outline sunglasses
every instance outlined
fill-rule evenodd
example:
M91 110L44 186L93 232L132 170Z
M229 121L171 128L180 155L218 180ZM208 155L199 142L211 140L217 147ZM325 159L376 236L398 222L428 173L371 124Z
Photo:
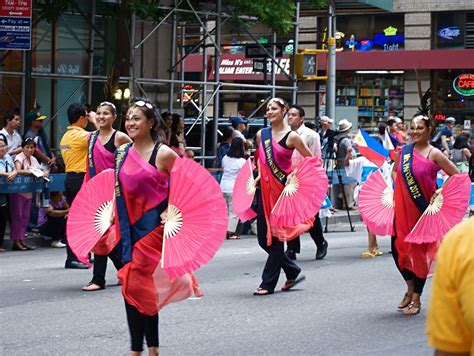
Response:
M109 106L113 108L115 110L116 110L116 106L113 103L106 101L102 102L99 105L99 107L105 106Z
M417 115L419 116L414 117L414 120L421 120L430 121L430 118L426 116L422 115Z
M140 100L133 103L134 106L142 107L146 107L151 110L154 108L153 104L152 104L148 102L142 101L144 100Z

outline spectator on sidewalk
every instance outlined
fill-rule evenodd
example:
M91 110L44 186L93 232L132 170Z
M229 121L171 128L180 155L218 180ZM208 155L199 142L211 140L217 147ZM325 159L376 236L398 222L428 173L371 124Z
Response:
M249 149L253 146L253 143L251 139L247 140L244 134L248 131L248 119L245 118L242 111L239 111L239 113L237 117L231 117L230 121L232 126L234 130L233 134L233 138L239 138L243 140L244 144L244 148L246 152L247 153Z
M232 141L231 146L227 154L223 157L222 161L223 173L220 185L222 191L228 208L228 212L229 216L227 234L227 239L240 239L240 237L236 230L239 220L232 207L232 196L236 178L240 170L246 161L244 157L244 147L243 140L239 138L234 138Z
M8 146L7 152L14 160L16 155L22 152L22 138L18 131L21 129L21 118L19 112L15 111L16 112L8 112L4 115L5 126L0 132L6 137Z
M334 140L336 133L332 128L334 120L325 115L320 117L321 128L318 132L320 136L321 144L321 150L322 152L321 157L326 165L326 160L332 160L334 152Z
M25 241L25 236L30 217L31 208L33 197L33 193L30 192L26 193L18 193L10 194L10 214L11 238L13 242L12 250L22 251L29 250L33 250L34 248L27 245ZM20 175L25 175L36 176L33 172L33 170L40 170L41 166L37 160L33 155L36 149L36 145L33 139L25 139L22 144L23 151L16 156L14 161L16 170ZM47 176L48 172L43 171L43 175Z
M349 137L350 131L352 127L352 123L346 119L342 119L342 120L338 122L338 133L335 138L336 156L336 169L338 177L338 180L346 177L344 161L347 154L348 149L352 147L352 143ZM349 184L345 184L341 182L342 190L339 194L342 199L342 204L347 206L344 207L350 210L354 209L354 202L353 195L355 184L351 183Z
M469 133L463 133L457 137L453 145L452 153L452 157L451 159L461 173L469 172L469 164L472 154L470 146L468 142L469 140Z
M84 129L90 121L98 130L98 127L95 118L95 112L92 111L87 113L84 105L78 103L70 104L67 112L70 125L60 141L60 146L62 157L64 161L66 174L65 185L65 193L67 201L70 207L81 187L84 180L87 162L88 142L89 132ZM78 269L88 269L87 265L79 261L72 251L67 245L67 258L65 264L65 268Z
M9 183L13 182L17 174L13 161L10 155L7 154L7 141L6 137L2 134L0 134L0 177L6 177L7 182ZM0 194L0 252L5 252L5 249L3 247L4 237L7 223L9 218L8 194Z
M69 210L69 206L65 197L62 192L50 192L49 202L49 206L45 208L41 208L39 212L38 223L41 235L51 238L51 247L60 248L66 247L65 241L66 239L66 220Z
M36 150L34 155L40 163L50 166L50 170L54 170L56 167L56 157L50 148L47 136L44 130L44 121L47 117L39 113L31 111L25 115L25 121L29 126L29 128L24 135L24 138L30 138L34 140L36 144Z
M453 130L456 121L454 117L449 117L445 119L446 126L441 129L435 136L431 142L433 146L441 150L447 157L451 157L451 151L454 140L453 134Z

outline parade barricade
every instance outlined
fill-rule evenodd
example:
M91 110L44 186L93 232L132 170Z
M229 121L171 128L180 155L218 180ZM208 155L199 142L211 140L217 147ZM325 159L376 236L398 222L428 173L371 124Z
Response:
M8 183L6 177L0 177L0 193L3 194L19 193L32 192L41 192L45 190L54 191L65 191L65 181L66 173L53 173L48 176L49 180L48 182L42 178L37 178L30 176L22 176L18 175L12 183Z

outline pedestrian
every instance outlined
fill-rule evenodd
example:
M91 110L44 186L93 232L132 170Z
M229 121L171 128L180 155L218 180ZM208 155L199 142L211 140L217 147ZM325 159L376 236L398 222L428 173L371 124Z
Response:
M348 148L345 160L345 167L347 176L354 178L358 184L354 191L354 200L358 202L358 194L361 188L365 183L371 174L379 169L375 164L363 156L352 158L353 150L352 148ZM367 228L368 236L368 245L367 250L361 253L360 258L364 259L368 259L383 255L383 253L379 248L376 235ZM380 170L383 176L392 186L391 177L391 169L388 163L385 161Z
M101 102L97 108L96 114L96 122L99 129L89 134L87 153L88 151L88 156L85 180L87 182L105 169L113 169L115 162L114 156L116 148L123 144L131 142L131 140L125 133L118 131L113 128L113 124L117 117L116 107L113 103L107 102ZM105 279L108 257L113 262L116 269L118 270L122 267L121 254L121 245L117 240L115 247L107 254L99 241L94 250L94 256L93 275L92 279L87 285L82 288L83 291L96 291L105 289L106 280Z
M78 103L74 103L69 106L67 111L69 126L61 139L60 144L61 154L64 161L66 174L65 185L65 193L68 204L71 206L75 197L81 188L85 175L87 164L87 153L89 132L85 130L89 122L98 129L95 118L95 112L87 112L84 105ZM70 269L88 269L87 265L79 261L70 248L66 238L67 249L67 257L65 263L65 268Z
M12 250L22 251L27 250L33 250L34 248L26 244L25 237L30 216L31 207L33 198L33 194L38 194L36 193L26 192L28 193L15 193L10 195L10 211L11 217L10 221L11 233L11 238L13 241ZM31 169L42 169L39 163L33 155L36 149L36 145L33 139L25 139L22 144L22 152L16 155L14 162L15 162L15 168L19 175L24 175L35 176ZM48 172L43 170L43 175L47 176Z
M454 165L441 151L430 144L430 140L434 124L431 118L423 112L413 118L411 122L411 137L413 143L403 147L401 154L393 169L395 176L394 200L395 212L395 234L392 238L392 254L396 265L407 285L407 290L398 307L406 315L417 315L421 309L421 297L426 280L431 271L432 265L440 242L416 244L405 241L405 237L409 234L428 205L435 197L437 171L442 170L450 176L459 172Z
M343 119L338 122L338 132L335 137L336 157L336 170L341 189L340 196L342 199L342 203L348 211L354 209L354 203L353 194L355 187L355 183L344 183L344 179L346 175L344 164L345 157L346 157L348 148L353 146L349 135L353 124L346 119Z
M395 122L396 120L397 127L398 131L397 129L398 134L400 137L400 143L404 145L404 144L408 143L408 136L406 130L406 126L401 118L397 117L394 117Z
M217 151L217 156L215 166L215 168L222 168L222 161L223 157L227 154L231 146L231 143L233 139L233 134L234 130L231 126L227 126L223 129L223 133L222 138Z
M401 123L401 119L399 118L390 117L387 121L387 127L389 131L389 134L396 140L391 141L395 141L394 146L403 145L404 139L402 135L399 131L399 129L398 124Z
M163 144L165 144L169 145L169 143L171 136L171 128L173 120L173 114L170 112L166 111L161 114L161 121L158 130L158 134L160 139Z
M334 120L324 115L319 118L320 120L321 127L318 132L320 137L321 143L321 150L322 154L321 156L323 160L326 167L328 162L334 160L334 140L336 133L332 128Z
M471 157L472 153L468 142L469 140L469 134L462 134L455 139L452 150L451 160L456 166L459 171L463 173L465 172L469 172L469 164Z
M238 138L233 138L230 148L227 154L223 157L222 162L223 173L220 185L222 191L227 205L229 217L227 233L227 239L240 239L240 235L236 232L239 220L232 207L232 194L236 178L240 170L245 163L244 152L244 144L242 139Z
M447 157L451 157L451 151L454 140L453 133L453 129L455 125L456 121L454 117L448 117L445 121L446 125L436 134L431 143L435 147L441 150Z
M430 302L427 319L428 344L436 350L434 354L439 356L458 355L474 355L474 233L474 216L459 224L448 232L438 252L436 266L432 286Z
M21 128L21 118L19 113L17 110L13 112L7 112L4 116L5 126L0 132L6 137L8 144L7 152L11 157L14 160L16 155L23 151L21 146L23 141L19 131Z
M30 138L34 140L36 144L36 150L34 155L40 163L50 166L50 170L56 169L56 157L50 148L46 133L44 131L44 121L47 117L39 113L31 111L25 115L25 121L29 124L29 128L24 135L24 138Z
M17 173L14 163L11 157L7 152L7 141L6 137L2 134L0 134L0 177L5 177L7 182L7 183L11 183L16 179ZM9 219L9 215L8 194L0 194L0 252L5 252L3 245L6 227L7 223Z
M257 193L257 228L259 245L267 252L268 256L262 275L262 282L253 295L261 296L273 294L282 268L287 279L283 286L281 291L288 291L305 278L301 274L301 270L284 252L284 245L278 237L288 240L297 236L298 232L308 230L312 225L312 221L293 227L279 229L271 225L270 220L271 211L283 190L287 177L291 171L291 158L295 148L303 157L313 156L311 152L297 133L293 132L284 122L284 118L288 111L288 106L282 98L271 98L267 105L266 114L271 126L260 130L257 134L258 151L256 153L256 159L259 172L256 182L259 186Z
M184 132L184 123L183 119L181 115L174 113L176 114L172 114L172 118L171 131L169 142L169 146L181 157L185 156L185 151L187 146L185 137Z
M248 130L248 119L245 118L242 112L240 112L240 114L236 117L231 117L230 121L233 128L234 129L233 134L233 138L240 138L242 139L244 143L244 147L247 152L253 145L253 143L251 139L247 140L245 136L245 134Z
M321 144L319 134L307 127L306 127L304 122L305 112L303 108L296 105L294 105L289 107L288 116L288 121L292 130L298 134L315 157L321 158ZM317 260L323 260L327 253L328 243L324 238L323 233L322 226L318 212L315 217L314 225L309 229L309 233L317 248L315 258ZM296 260L296 253L300 254L300 238L299 236L287 242L287 248L286 255L292 260ZM305 159L298 151L294 151L292 157L292 166L295 167Z
M49 193L48 206L39 210L38 221L39 230L41 235L51 238L51 247L56 248L65 248L66 234L66 221L69 210L69 206L63 192L55 191Z
M164 303L184 299L193 288L193 278L187 275L170 280L165 272L153 276L159 265L161 256L163 237L163 227L160 223L160 217L166 220L165 213L168 203L169 176L177 155L174 151L159 142L156 130L158 123L157 113L153 104L144 99L133 102L125 123L126 131L133 142L120 146L117 151L115 164L116 190L116 233L121 237L123 267L117 275L122 283L122 293L124 297L131 340L132 355L139 355L143 350L143 341L145 337L149 355L159 355L158 317L158 302ZM159 288L168 290L165 301L160 300Z

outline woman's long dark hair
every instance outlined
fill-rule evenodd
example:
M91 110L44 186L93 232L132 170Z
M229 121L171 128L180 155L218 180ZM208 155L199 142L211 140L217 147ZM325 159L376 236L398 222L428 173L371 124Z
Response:
M463 149L465 148L470 149L470 147L468 141L468 137L464 136L465 135L461 135L456 138L454 143L453 146L454 149Z
M178 131L178 126L181 120L182 116L176 113L173 113L172 116L173 121L172 122L171 129L172 133L176 134Z
M245 157L243 141L241 138L234 138L231 143L231 145L227 154L228 157L235 158L243 158Z

